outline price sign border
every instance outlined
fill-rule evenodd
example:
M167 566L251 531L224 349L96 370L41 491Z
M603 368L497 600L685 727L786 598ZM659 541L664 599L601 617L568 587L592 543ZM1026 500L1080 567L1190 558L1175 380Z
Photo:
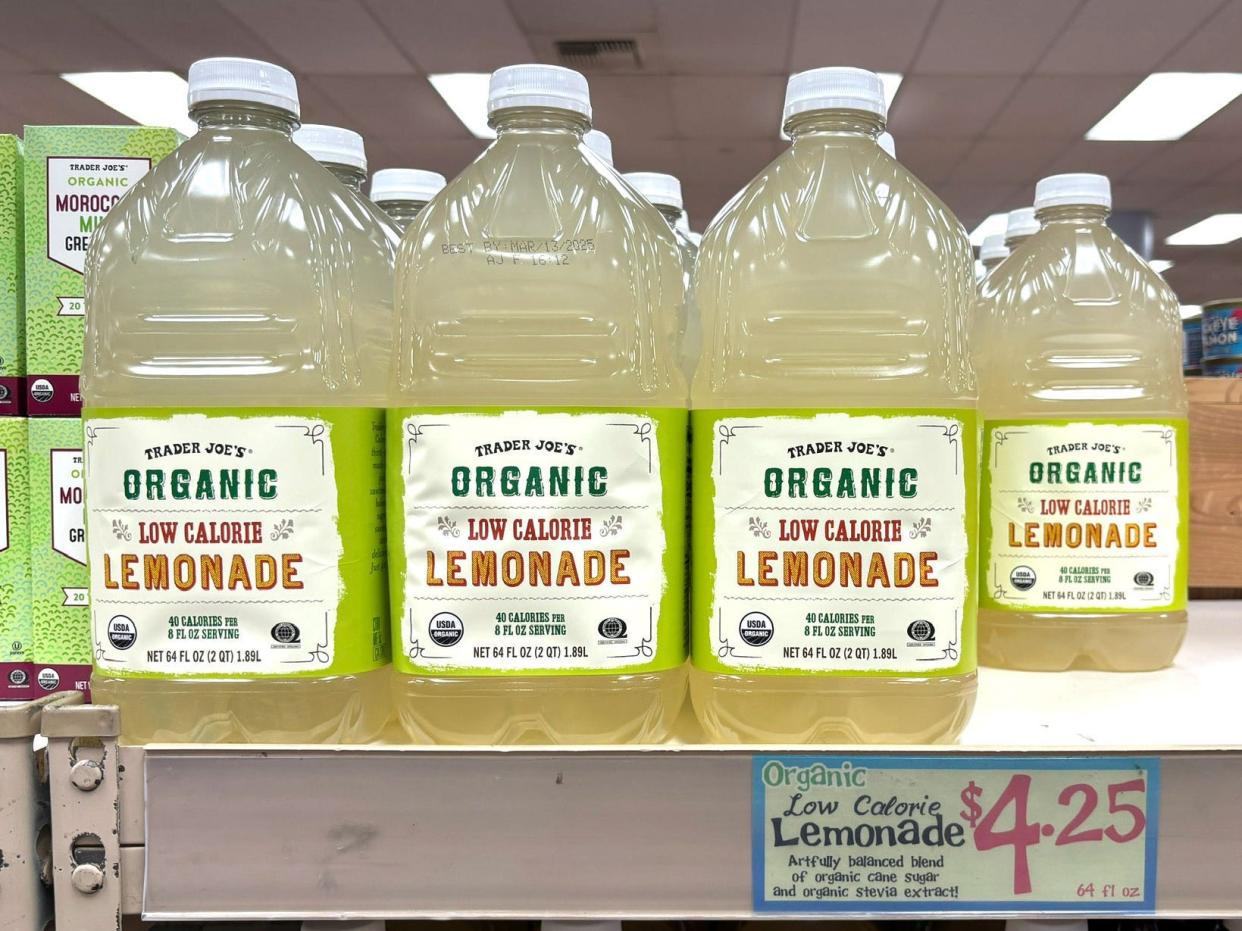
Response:
M1045 756L1005 754L935 756L889 755L863 752L858 754L800 754L766 753L752 755L751 844L752 906L755 913L850 914L881 913L926 914L932 912L1057 912L1075 915L1121 915L1155 913L1161 778L1160 758L1152 756ZM989 771L993 770L1127 772L1145 768L1147 777L1146 826L1143 899L1112 905L1079 905L1063 901L1026 901L1016 898L990 901L914 902L880 900L870 901L778 901L765 898L765 788L762 777L762 769L771 761L803 766L817 763L836 768L847 762L872 769Z

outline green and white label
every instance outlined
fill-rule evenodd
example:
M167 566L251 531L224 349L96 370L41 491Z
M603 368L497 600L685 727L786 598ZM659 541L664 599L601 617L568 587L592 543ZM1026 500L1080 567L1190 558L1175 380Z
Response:
M115 675L298 675L358 672L381 665L385 659L382 413L370 410L296 410L94 411L85 420L92 627L96 667Z
M1189 516L1187 470L1187 426L1184 420L1126 420L1108 421L1011 421L987 423L985 451L982 604L993 609L1018 611L1049 610L1093 613L1184 609L1186 603Z
M396 554L392 582L396 666L403 671L476 675L630 672L671 668L684 661L684 551L686 412L678 410L455 410L409 409L389 412L390 549Z
M694 662L711 671L777 674L940 675L970 671L975 665L973 576L977 438L972 410L839 411L835 412L734 410L694 412Z

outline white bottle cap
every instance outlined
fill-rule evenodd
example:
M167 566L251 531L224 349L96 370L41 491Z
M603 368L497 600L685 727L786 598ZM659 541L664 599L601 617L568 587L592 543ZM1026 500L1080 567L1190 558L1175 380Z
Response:
M998 259L1002 260L1009 256L1009 250L1005 245L1003 236L998 234L985 237L980 247L980 260L986 262Z
M294 142L319 162L349 166L365 172L367 165L363 138L360 134L349 129L321 124L303 124L293 135Z
M398 201L426 203L446 185L446 179L440 173L423 170L399 168L390 168L377 171L372 175L369 196L374 203Z
M1068 173L1055 175L1043 178L1036 184L1034 203L1034 209L1038 211L1052 207L1070 205L1092 205L1111 208L1111 191L1109 179L1103 175L1087 173Z
M218 57L199 60L191 64L188 73L188 104L191 109L197 104L210 101L240 101L260 103L281 108L298 117L300 113L296 81L292 73L277 65L247 58Z
M1035 207L1025 207L1009 211L1007 218L1007 224L1004 236L1006 240L1033 235L1041 230L1041 224L1035 216Z
M669 174L646 172L632 172L623 174L623 178L645 198L654 205L671 207L681 210L683 206L683 199L680 181L676 177Z
M883 84L878 74L867 70L849 67L826 67L793 74L788 80L783 113L783 123L798 114L815 110L846 109L866 111L885 117L888 112Z
M611 139L608 135L601 131L593 129L586 133L583 140L586 147L602 158L609 166L613 166L613 156Z
M895 158L895 143L892 135L888 132L882 132L878 138L878 143L881 149L885 151L891 158Z
M577 71L553 65L524 64L504 67L492 73L489 84L488 99L489 116L503 109L517 107L540 107L567 110L591 117L591 107L587 79Z

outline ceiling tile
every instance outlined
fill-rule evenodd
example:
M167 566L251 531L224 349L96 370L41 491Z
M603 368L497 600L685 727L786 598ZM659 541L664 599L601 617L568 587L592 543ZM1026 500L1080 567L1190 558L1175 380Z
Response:
M69 5L63 2L7 2L0 13L0 47L32 62L36 71L47 73L75 72L97 70L151 70L153 64L149 55L119 34L105 20L94 15L101 7L95 4L87 6Z
M665 78L647 75L591 75L590 80L593 120L597 127L616 138L628 132L635 132L653 138L671 138L675 136L675 126L669 81Z
M1207 178L1223 170L1237 160L1239 153L1236 149L1210 141L1181 140L1177 142L1164 143L1148 158L1134 166L1124 177L1127 181L1177 182L1188 184Z
M630 34L655 32L657 27L656 0L572 0L517 0L510 5L524 31L532 34L551 35L567 39L611 38Z
M1159 62L1191 34L1221 6L1219 0L1087 0L1039 63L1037 72L1066 74L1111 74L1144 75L1156 69Z
M1180 45L1159 63L1159 70L1220 71L1239 71L1239 38L1242 34L1242 0L1228 0L1216 14L1205 21ZM1171 3L1169 7L1180 8L1180 3Z
M296 74L398 74L413 72L412 66L378 23L357 0L220 0L224 7L281 56Z
M201 58L223 55L249 57L285 64L275 50L256 36L239 20L213 0L194 0L190 2L165 2L161 0L125 0L126 15L113 17L110 21L132 42L149 56L153 67L166 67L185 75L191 63Z
M748 0L677 0L660 4L658 8L658 29L668 69L673 74L727 74L746 73L787 75L791 38L797 0L765 0L761 4Z
M431 3L419 5L417 17L412 15L409 0L364 0L367 6L392 38L426 74L461 71L492 71L507 65L534 61L531 47L505 0L456 0L447 4Z
M1021 183L1031 186L1045 173L1044 169L1065 149L1065 143L1057 139L981 139L975 144L950 177L950 181L993 183Z
M346 125L368 137L380 137L390 142L421 136L426 137L467 139L474 138L452 113L424 77L408 75L347 76L343 75L317 76L307 79L348 116Z
M450 180L477 158L486 147L486 141L477 139L461 140L439 139L428 137L403 141L399 147L382 140L377 146L375 156L369 159L371 172L388 167L403 167L437 171Z
M16 121L7 131L20 132L23 125L61 124L76 125L102 124L107 125L133 125L132 121L54 75L4 75L3 112Z
M944 74L1024 74L1038 62L1044 51L1063 29L1081 0L1042 0L1032 3L1008 3L995 0L944 0L931 24L914 66L916 72Z
M654 139L633 134L626 134L613 140L614 165L619 172L642 171L653 171L673 174L686 182L686 164L683 158L683 151L694 147L694 143L684 144L674 139Z
M988 127L988 133L999 137L1018 138L1045 138L1051 135L1068 140L1080 139L1137 84L1138 78L1121 75L1095 75L1083 77L1060 75L1030 75L1024 79Z
M1189 132L1186 138L1197 141L1206 140L1218 140L1236 145L1242 138L1242 98L1238 98ZM1242 59L1240 59L1238 68L1242 71Z
M935 187L947 179L974 143L974 138L965 136L948 137L905 136L895 139L897 159L910 170L925 184Z
M986 184L974 182L956 182L937 186L932 190L962 221L967 230L971 230L986 217L993 213L1013 209L1024 203L1026 196L1023 189L1013 184Z
M1119 181L1111 183L1112 201L1113 211L1130 210L1157 212L1163 207L1170 204L1181 204L1188 186L1184 183L1173 182L1163 183Z
M1018 84L1020 78L995 76L985 81L970 76L928 75L919 74L906 79L899 90L889 122L891 131L897 139L905 135L968 135L982 133Z
M779 136L785 81L784 77L751 76L747 77L729 76L704 77L681 76L670 78L676 130L682 138L723 138L777 140Z
M794 31L791 72L832 65L858 66L885 71L907 73L939 0L834 0L830 3L819 0L806 0L800 4Z
M1079 140L1059 155L1047 168L1048 173L1089 172L1105 174L1112 179L1120 179L1144 160L1153 156L1166 143L1154 142L1106 142Z

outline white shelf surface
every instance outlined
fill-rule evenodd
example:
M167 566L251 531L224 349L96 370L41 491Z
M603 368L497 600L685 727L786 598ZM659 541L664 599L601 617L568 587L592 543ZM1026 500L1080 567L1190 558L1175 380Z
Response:
M1033 748L1188 748L1227 749L1242 748L1242 629L1242 601L1196 601L1191 603L1188 638L1173 667L1158 672L1121 674L1099 672L1031 673L981 668L976 712L959 742L964 748L997 746Z
M674 742L651 747L279 747L157 746L122 749L119 817L121 909L159 919L437 917L750 917L752 756L757 753L918 754L948 758L1005 751L1041 756L1123 754L1160 757L1162 772L1156 914L1169 917L1242 915L1242 884L1235 879L1242 848L1242 602L1193 602L1188 642L1172 669L1146 674L981 672L976 712L960 744L931 747L721 747L704 744L690 713L683 717Z

